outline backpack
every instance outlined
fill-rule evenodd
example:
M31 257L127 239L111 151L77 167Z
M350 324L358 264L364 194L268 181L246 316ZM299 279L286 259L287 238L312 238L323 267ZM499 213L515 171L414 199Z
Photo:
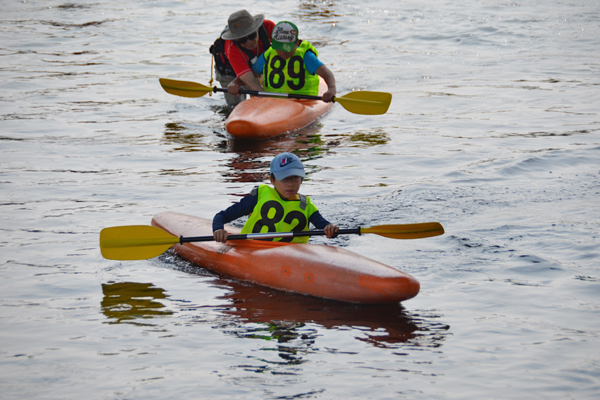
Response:
M215 40L214 44L210 47L209 51L213 56L215 64L215 67L219 73L223 76L237 76L233 69L228 59L225 54L224 47L225 41L220 37Z

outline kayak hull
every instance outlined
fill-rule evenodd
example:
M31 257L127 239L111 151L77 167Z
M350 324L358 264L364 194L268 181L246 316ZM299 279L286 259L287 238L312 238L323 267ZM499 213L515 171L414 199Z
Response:
M184 258L201 266L222 275L279 290L353 303L394 303L410 299L419 293L420 283L410 275L386 265L341 248L316 244L293 244L253 240L234 240L223 244L212 241L180 244L174 245L174 251ZM165 212L154 216L152 224L174 235L187 237L212 235L212 222L206 219L173 212ZM230 233L239 233L239 229L226 225L226 230Z
M241 102L232 111L226 121L225 125L227 132L235 138L246 139L267 139L288 132L300 129L312 123L328 111L333 106L332 102L327 103L320 100L308 100L262 97L250 97L249 99ZM320 96L327 90L327 86L321 78L320 89Z

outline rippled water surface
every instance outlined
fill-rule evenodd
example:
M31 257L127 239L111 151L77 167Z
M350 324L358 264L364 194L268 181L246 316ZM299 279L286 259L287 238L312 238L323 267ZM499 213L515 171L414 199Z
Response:
M600 182L600 9L594 1L296 1L217 4L203 1L107 1L4 0L0 6L0 361L2 398L180 399L189 398L408 398L412 399L487 398L597 398L600 391L600 272L599 268ZM442 222L447 234L435 238L399 241L371 235L341 237L328 242L404 270L421 281L420 295L404 303L382 306L350 305L278 292L219 277L168 252L152 260L119 262L101 258L97 237L103 227L149 223L154 214L169 210L210 218L265 179L271 157L284 150L297 152L309 172L301 191L311 196L325 216L343 227L434 221ZM211 84L210 46L232 13L242 8L276 21L295 20L302 38L312 41L336 77L339 96L358 89L392 92L394 100L385 116L360 116L338 106L310 127L263 142L232 141L223 127L228 110L220 94L193 99L170 96L157 84L160 77Z

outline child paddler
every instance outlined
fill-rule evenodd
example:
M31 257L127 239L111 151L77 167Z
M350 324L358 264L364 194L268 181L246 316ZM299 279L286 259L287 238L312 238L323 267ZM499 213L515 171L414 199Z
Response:
M315 95L319 95L319 75L323 78L329 88L322 96L324 102L330 102L336 94L336 83L334 74L318 58L318 51L313 45L306 41L298 39L298 29L295 24L288 21L283 21L276 24L271 37L271 47L258 57L252 68L255 73L262 74L264 90L270 92ZM238 94L240 87L239 82L234 81L227 87L230 94Z
M220 212L213 219L213 233L215 241L225 243L229 234L223 229L225 224L246 215L250 215L240 233L288 232L309 230L309 222L318 229L323 229L329 239L340 229L324 219L309 197L302 195L298 193L305 174L303 164L297 156L291 153L286 152L278 155L270 162L270 180L273 186L265 185L256 186L249 195L245 197L239 202ZM272 241L307 243L309 236L304 237L286 238L276 238Z

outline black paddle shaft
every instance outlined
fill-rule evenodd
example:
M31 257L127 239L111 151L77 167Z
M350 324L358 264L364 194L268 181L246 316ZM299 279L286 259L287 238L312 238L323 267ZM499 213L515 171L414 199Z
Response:
M322 100L322 96L303 95L282 93L266 92L241 89L238 93L265 97L288 98L296 99L317 100ZM213 91L218 92L222 92L226 93L229 91L225 88L213 87Z
M291 232L273 233L270 236L269 233L247 234L237 234L228 236L227 240L262 239L285 237L297 237L314 236L327 235L323 230L312 230L308 231ZM197 242L212 241L215 239L211 236L202 236L198 237L180 237L180 244L192 242ZM342 234L361 234L360 227L359 228L349 229L340 229L335 236Z

